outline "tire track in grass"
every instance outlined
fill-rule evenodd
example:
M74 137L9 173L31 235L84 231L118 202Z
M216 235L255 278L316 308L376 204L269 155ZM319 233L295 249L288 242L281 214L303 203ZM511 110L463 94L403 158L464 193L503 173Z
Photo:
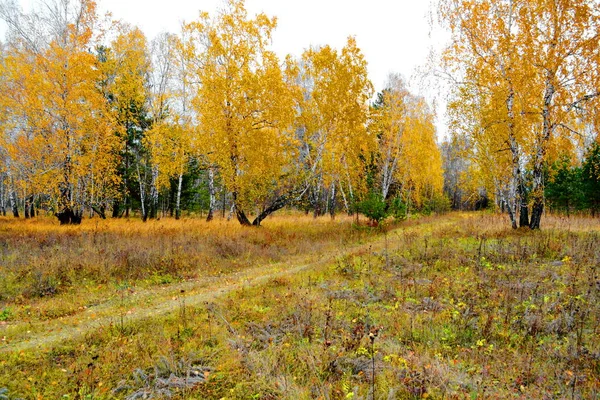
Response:
M122 314L126 324L165 315L179 308L182 300L185 299L186 306L197 306L216 299L234 291L244 288L257 286L278 278L295 274L325 262L326 260L298 266L287 269L279 268L256 268L220 278L213 279L210 286L202 288L196 293L183 296L168 296L169 300L163 300L149 306L143 305L145 298L139 296L128 311L123 312L117 304L114 308L102 305L102 317L96 317L99 311L94 307L89 308L75 318L64 318L60 321L52 321L46 329L22 340L11 341L7 338L0 347L0 352L15 352L48 348L63 341L80 339L90 332L113 325L118 325ZM202 283L195 281L196 286Z
M360 244L353 244L326 255L313 254L303 259L247 269L223 276L207 278L179 283L159 288L144 290L127 297L128 312L124 312L120 299L113 299L88 308L83 312L73 316L36 324L43 328L24 337L10 338L10 333L0 340L0 352L6 353L40 349L48 349L61 342L80 339L92 332L119 323L122 315L128 324L165 315L178 309L184 299L186 306L197 306L215 300L232 292L246 288L259 286L275 279L291 276L329 264L338 258L367 251L376 252L384 250L386 239L384 235L378 235ZM391 237L394 232L404 232L422 229L424 225L431 225L432 230L442 229L455 222L453 218L442 218L413 225L405 228L401 226L387 233L388 246L392 244ZM14 327L22 330L28 323L24 322ZM314 256L317 261L311 261Z

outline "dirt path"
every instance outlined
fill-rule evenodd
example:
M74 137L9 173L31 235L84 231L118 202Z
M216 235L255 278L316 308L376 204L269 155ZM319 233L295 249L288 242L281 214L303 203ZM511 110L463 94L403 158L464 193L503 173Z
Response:
M126 324L153 317L163 315L178 309L184 297L186 306L195 306L214 300L231 292L246 287L256 286L280 277L292 275L324 263L325 260L286 269L282 266L256 268L218 278L209 279L204 281L194 281L168 287L167 293L160 293L134 294L132 298L126 298L126 305L122 308L119 301L112 301L89 308L73 317L64 318L46 323L43 331L36 332L29 337L21 338L13 341L9 339L3 340L0 346L0 351L7 352L48 348L62 341L81 338L86 334L100 328L118 324L122 314ZM183 296L181 290L186 290Z
M119 324L121 319L127 324L163 315L178 309L184 299L186 306L197 306L217 299L231 292L247 287L259 286L271 280L293 275L329 264L339 257L363 252L379 252L383 250L386 240L384 236L378 235L363 243L351 245L326 255L316 254L293 258L286 262L261 266L218 277L208 277L180 283L126 294L123 298L113 299L88 308L84 311L75 315L30 325L26 322L12 326L0 333L5 338L0 337L0 352L14 352L37 349L47 349L63 341L79 339L98 329ZM422 229L423 223L406 228L397 228L398 232L410 231L418 227ZM453 221L447 220L442 223L438 220L435 228L439 229ZM394 230L388 234L388 245L392 246Z
M80 338L86 334L100 328L118 324L122 314L126 324L153 317L163 315L178 309L184 298L186 306L196 306L212 301L229 293L247 287L257 286L277 278L294 275L303 271L313 269L334 261L337 257L366 250L383 244L382 237L361 245L351 246L337 253L312 261L310 257L304 257L304 263L291 262L266 265L237 272L219 277L211 277L130 293L122 299L113 299L88 308L84 311L75 315L38 323L29 327L30 331L24 331L27 322L10 327L14 331L19 331L14 336L9 333L0 342L0 352L8 352L48 348L62 341Z

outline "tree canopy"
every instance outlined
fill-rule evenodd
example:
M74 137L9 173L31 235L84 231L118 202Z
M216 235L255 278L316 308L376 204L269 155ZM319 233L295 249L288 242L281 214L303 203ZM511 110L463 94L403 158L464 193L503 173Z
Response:
M534 229L540 228L545 199L544 195L545 187L544 171L563 154L575 155L575 150L584 148L598 132L598 104L600 93L600 50L598 43L600 32L598 2L593 0L580 1L516 0L490 1L442 0L439 4L440 19L452 34L452 43L443 55L444 72L450 79L453 95L449 106L454 136L466 136L471 143L469 147L474 165L481 171L486 189L509 213L513 227L528 226Z
M45 0L25 14L14 1L0 1L0 16L9 26L0 54L0 110L0 212L5 213L8 205L16 217L21 209L28 218L41 210L56 215L62 223L79 223L85 213L117 217L137 215L145 220L171 214L179 219L183 208L190 213L206 213L210 221L219 205L223 216L235 216L242 225L259 225L269 214L290 205L313 211L315 216L342 210L352 214L360 210L358 204L380 192L384 214L400 202L421 209L441 195L443 183L442 163L434 125L435 114L424 98L413 94L400 76L395 76L374 102L374 89L368 75L368 63L355 38L350 36L343 47L308 47L300 57L278 57L270 46L277 19L263 14L249 15L242 0L225 0L222 9L212 16L202 11L198 18L182 24L180 32L161 34L149 41L138 27L98 16L93 0Z

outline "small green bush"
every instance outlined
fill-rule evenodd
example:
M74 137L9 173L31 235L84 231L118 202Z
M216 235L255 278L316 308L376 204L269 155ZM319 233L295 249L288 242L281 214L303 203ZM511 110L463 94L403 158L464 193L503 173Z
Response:
M407 217L407 206L400 196L396 196L398 197L393 198L389 206L389 210L392 216L398 221L404 221Z
M441 214L445 213L449 211L451 207L451 203L448 197L444 195L435 195L427 200L426 198L423 204L422 213L426 215L430 215L432 213Z
M386 208L386 204L379 194L371 192L363 201L359 203L359 211L363 213L371 221L378 225L382 220L386 218L388 214Z
M10 319L12 315L12 312L10 308L4 308L0 313L0 321L6 321Z

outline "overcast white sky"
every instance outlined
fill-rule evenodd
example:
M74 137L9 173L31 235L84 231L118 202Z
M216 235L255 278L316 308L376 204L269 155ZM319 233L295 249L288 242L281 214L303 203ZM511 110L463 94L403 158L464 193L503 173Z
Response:
M431 49L441 49L446 36L437 29L431 35L430 18L430 0L311 0L295 1L283 0L246 0L246 7L251 15L261 12L278 17L278 25L273 38L273 49L282 57L288 53L298 57L308 46L328 44L340 49L348 36L354 35L367 60L370 77L377 91L383 89L388 73L398 72L411 82L412 91L425 95L431 103L436 94L434 90L422 88L415 77L415 70L424 65ZM195 20L200 9L212 14L223 5L222 0L97 0L100 15L109 10L115 19L121 19L141 28L150 40L161 31L178 33L181 22ZM444 113L442 100L438 109L438 137L444 136L445 128L441 117ZM18 0L26 7L36 0Z
M306 0L300 1L278 0L246 0L246 7L251 15L261 12L278 18L278 26L273 37L273 48L281 57L286 54L299 55L309 46L328 44L337 48L343 46L348 35L354 35L368 62L371 79L377 90L382 89L388 72L401 72L407 79L411 76L415 67L425 63L432 42L429 38L430 27L428 22L429 0ZM140 27L151 38L161 31L178 32L180 22L196 19L199 9L213 14L223 3L219 0L99 0L100 9L112 12L115 18L122 19Z

